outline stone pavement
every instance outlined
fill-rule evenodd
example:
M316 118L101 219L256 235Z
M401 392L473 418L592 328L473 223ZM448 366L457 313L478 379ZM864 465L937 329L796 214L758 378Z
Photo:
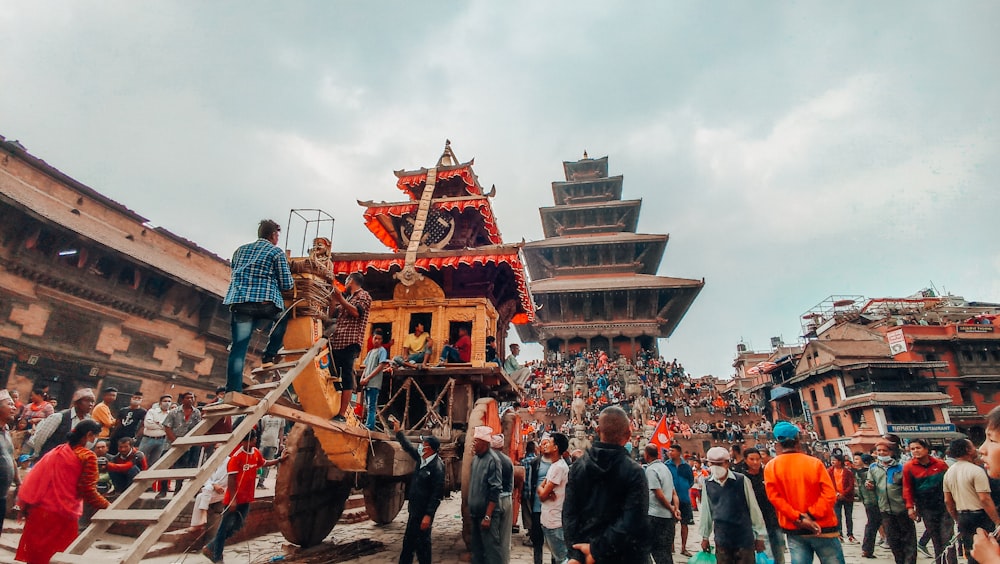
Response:
M381 552L349 560L361 564L382 564L396 561L400 552L407 516L406 505L393 522L384 526L379 526L370 521L349 525L337 526L325 542L342 544L372 539L384 543L385 547ZM468 562L468 556L461 534L460 493L454 492L451 498L443 501L436 515L433 532L433 545L434 563ZM271 556L282 554L282 547L285 542L280 534L262 536L248 542L226 547L225 562L229 564L266 562ZM891 552L887 548L875 547L876 559L861 559L860 543L844 543L845 561L850 564L870 562L875 563L893 563ZM532 564L532 549L521 542L527 537L523 532L512 536L511 564ZM866 517L861 503L854 503L855 533L863 532ZM687 547L693 554L699 550L700 538L695 525L690 527ZM165 564L176 562L209 562L201 556L188 555L186 560L165 558L154 560ZM932 559L918 553L918 562L932 563ZM675 552L675 562L681 564L688 560ZM918 536L922 531L922 526L918 523ZM543 561L548 562L547 550ZM676 543L680 542L678 530Z
M406 505L393 522L384 526L379 526L370 521L349 525L337 525L324 545L342 545L373 540L383 544L384 548L377 552L344 560L361 564L382 564L396 561L400 552L407 515ZM443 500L436 517L433 533L434 562L447 563L468 562L469 558L461 534L460 493L454 492L450 499ZM225 552L225 563L230 564L252 564L269 562L274 557L284 555L287 543L280 534L269 534L244 542L228 546ZM95 563L117 561L115 548L128 543L129 539L118 537L108 537L86 553L87 558ZM850 564L861 563L892 563L893 559L888 548L875 547L876 559L867 560L860 557L860 543L844 543L845 561ZM524 532L513 535L511 562L515 564L532 564L532 548L523 545ZM153 558L145 561L159 564L208 563L207 559L198 553ZM17 536L8 528L0 541L0 562L12 562L13 551L17 544ZM854 503L855 534L862 533L866 519L861 503ZM687 547L693 554L699 550L700 540L696 525L691 527ZM289 556L288 561L317 562L328 560L306 559L307 553L299 557ZM917 561L932 564L932 559L919 553ZM675 552L675 562L681 564L688 560ZM918 523L918 536L922 531L922 525ZM544 559L548 563L547 550Z

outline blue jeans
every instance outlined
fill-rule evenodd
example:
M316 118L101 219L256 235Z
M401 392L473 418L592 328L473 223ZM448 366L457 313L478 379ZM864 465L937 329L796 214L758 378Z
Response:
M837 537L822 537L795 535L786 535L791 558L791 564L811 564L815 555L822 564L845 564L841 543Z
M159 459L167 447L167 440L165 436L157 437L149 437L143 436L140 442L139 449L146 457L148 465L151 466Z
M365 392L366 427L370 430L374 430L375 428L377 406L380 389L378 388L366 387Z
M564 564L567 560L568 551L565 543L563 530L562 528L550 529L543 526L542 528L545 544L551 553L553 561L559 564Z
M213 555L215 561L222 560L225 542L243 527L245 521L249 511L250 503L244 504L237 504L228 508L224 511L222 519L214 539L205 546Z
M262 455L265 460L273 460L277 456L278 447L274 446L267 446L260 449ZM264 481L268 476L271 469L269 465L261 468L257 484L264 485Z
M232 341L227 368L227 391L243 392L243 375L245 359L254 330L274 323L273 329L263 355L274 357L281 348L286 328L287 316L283 317L275 323L274 320L280 315L281 311L274 303L257 303L235 304L230 306L231 312L231 337Z
M453 363L458 363L462 362L459 353L458 349L450 345L445 345L442 350L440 361L444 362Z
M768 529L768 541L767 552L774 562L774 564L785 564L784 554L786 546L785 535L780 528L776 527L772 529Z

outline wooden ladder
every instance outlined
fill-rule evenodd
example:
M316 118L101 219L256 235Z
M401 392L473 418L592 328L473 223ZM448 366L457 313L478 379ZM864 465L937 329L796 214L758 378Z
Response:
M306 351L286 351L288 355L302 354L296 361L277 364L254 373L278 373L281 377L276 381L247 387L246 392L266 392L260 399L244 394L228 391L222 403L210 405L202 409L203 419L187 435L177 438L163 454L149 469L138 474L131 485L114 500L108 508L97 511L90 524L65 551L54 556L52 563L95 563L93 556L81 556L117 521L141 522L147 526L119 561L128 564L138 563L197 494L208 479L258 422L269 412L301 421L331 425L326 420L277 403L298 375L311 363L327 344L327 340L322 338ZM149 487L153 481L185 479L183 486L162 509L131 509ZM218 445L212 455L197 468L171 468L191 447ZM224 416L245 416L230 434L208 434L209 430Z

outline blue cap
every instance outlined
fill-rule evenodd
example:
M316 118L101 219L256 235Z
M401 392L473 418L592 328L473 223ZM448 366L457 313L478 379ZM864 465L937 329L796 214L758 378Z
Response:
M31 459L31 455L27 454L23 454L18 457L17 461L18 463L22 463Z
M773 428L773 433L776 440L780 442L781 441L791 440L797 438L800 432L799 428L795 425L786 421L779 421Z

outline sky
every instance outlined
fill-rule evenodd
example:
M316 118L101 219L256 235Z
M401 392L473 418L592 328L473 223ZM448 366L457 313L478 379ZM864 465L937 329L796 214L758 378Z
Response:
M1000 302L1000 238L993 232L1000 203L1000 36L994 32L1000 5L994 2L677 2L673 1L199 2L42 1L0 1L0 134L78 180L223 257L252 238L262 216L286 223L291 208L321 208L336 217L334 248L340 251L384 250L363 226L357 200L401 200L392 171L434 165L447 138L460 160L473 159L481 184L497 186L494 208L505 242L542 239L538 207L552 205L551 182L562 180L562 162L607 155L612 175L624 174L624 199L643 199L638 232L671 234L659 275L706 279L705 287L671 338L660 342L664 356L679 359L694 375L730 376L737 343L765 351L772 336L798 341L801 314L830 295L906 296L930 286L975 300ZM522 349L522 360L540 356L540 346Z

